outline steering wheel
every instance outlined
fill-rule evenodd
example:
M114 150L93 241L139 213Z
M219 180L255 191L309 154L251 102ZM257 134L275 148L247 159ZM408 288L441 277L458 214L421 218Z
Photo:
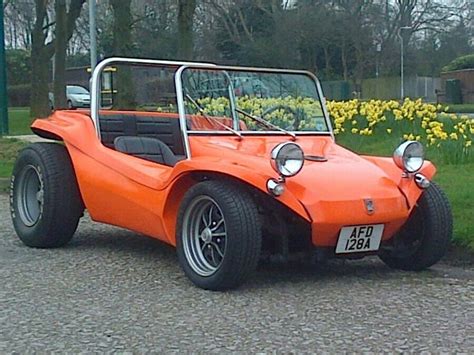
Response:
M295 131L298 130L300 124L301 118L297 111L287 105L281 104L278 105L275 105L268 108L262 113L262 117L263 119L265 115L268 115L275 111L282 109L292 114L293 118L293 120L289 120L288 122L284 122L288 125L283 129L291 131ZM271 123L275 124L274 122Z

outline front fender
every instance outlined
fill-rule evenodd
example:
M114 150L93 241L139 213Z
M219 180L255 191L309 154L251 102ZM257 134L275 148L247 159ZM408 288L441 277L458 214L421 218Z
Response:
M190 160L185 160L176 165L175 169L172 175L172 181L171 188L182 177L193 173L212 174L218 173L223 176L226 176L239 181L244 185L249 185L267 194L267 181L274 177L258 171L233 161L220 159L216 161L209 160L204 157ZM289 189L286 189L282 195L274 198L306 220L311 222L311 218L301 203Z
M195 160L187 160L179 162L176 166L170 182L165 191L164 203L160 213L163 217L163 224L168 240L172 245L176 245L175 235L176 233L176 221L178 217L181 202L185 194L197 181L192 177L196 174L207 175L216 175L216 173L225 178L230 178L234 181L239 181L243 185L251 186L267 194L266 183L270 177L243 166L239 166L234 163L229 161L211 162L204 159L197 159ZM287 188L281 196L275 198L304 219L310 222L312 221L306 210L294 195Z
M403 171L393 163L393 158L369 156L363 156L363 158L371 162L383 170L392 181L394 181L407 200L407 204L410 210L413 208L423 192L423 189L418 187L414 180L413 174L409 174L408 176L404 176ZM436 172L436 167L429 161L425 161L419 172L430 180L433 178Z

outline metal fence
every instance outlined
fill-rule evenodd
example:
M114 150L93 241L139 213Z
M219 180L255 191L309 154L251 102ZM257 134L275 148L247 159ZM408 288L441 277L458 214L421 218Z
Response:
M326 97L332 100L346 100L354 98L359 98L364 100L375 99L400 99L400 77L382 77L363 80L361 87L357 89L355 85L349 81L326 81L322 82L323 90ZM440 77L429 77L413 76L404 78L405 83L404 88L405 96L413 98L421 98L428 102L437 102L436 91L442 91L442 83ZM80 67L76 68L71 68L66 71L66 79L68 84L73 84L88 87L90 74L87 70L87 67Z
M400 99L400 77L386 77L382 78L364 79L361 86L358 90L353 83L346 81L330 81L322 82L323 88L326 98L336 100L345 100L353 98L359 98L364 100L375 99ZM436 92L441 90L441 79L436 77L422 77L416 76L405 78L404 91L406 97L417 98L421 98L428 102L437 102Z

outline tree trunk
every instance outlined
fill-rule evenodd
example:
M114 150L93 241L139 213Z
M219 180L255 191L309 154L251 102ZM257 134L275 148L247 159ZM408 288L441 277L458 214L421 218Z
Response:
M326 80L329 80L331 71L331 58L329 50L330 49L326 46L324 46L325 67L325 69Z
M343 44L341 47L341 60L343 68L343 77L344 81L347 81L348 79L348 67L347 58L346 47L344 43Z
M35 0L36 18L32 33L32 50L31 55L32 61L32 74L30 112L31 117L36 117L40 118L48 116L50 111L48 101L48 68L51 57L47 51L45 51L45 45L46 35L43 30L43 25L46 15L46 11L47 1L39 0Z
M132 32L131 0L109 0L113 10L114 21L113 22L113 45L114 55L119 56L131 56L133 51Z
M133 57L132 27L131 0L110 0L114 15L113 30L113 55L121 57ZM130 65L116 65L117 70L115 74L113 91L117 90L113 97L113 108L119 110L134 110L136 106L135 97L135 93L132 73Z
M193 56L193 19L195 11L196 5L196 0L179 0L178 3L178 56L180 60L191 60Z
M48 0L35 0L36 17L35 22L31 36L32 38L32 49L31 53L32 63L32 71L31 75L32 79L30 109L30 116L40 118L48 116L50 112L50 108L48 94L49 90L48 86L49 80L49 64L51 59L55 52L55 40L46 44L48 32L43 29L47 13ZM72 36L75 27L75 23L80 14L82 6L85 0L71 0L69 12L67 14L64 34L66 45Z
M353 78L355 85L356 90L358 94L358 98L360 99L362 94L362 83L365 73L365 57L364 50L360 43L356 43L354 50L355 52L355 57L356 61Z
M66 35L67 20L66 15L66 0L55 0L56 26L56 30L54 64L54 105L55 109L62 109L67 107L66 88L65 72L66 66L66 59L67 45L68 41Z

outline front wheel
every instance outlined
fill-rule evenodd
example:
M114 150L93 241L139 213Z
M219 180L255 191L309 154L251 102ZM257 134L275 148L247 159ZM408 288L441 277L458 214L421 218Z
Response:
M439 186L432 182L430 186L424 191L410 217L408 221L400 231L393 239L393 248L383 252L379 255L382 261L392 268L413 271L419 271L427 268L438 262L445 254L448 248L452 235L452 229L453 223L451 210L449 202L446 196Z
M255 270L260 255L261 243L261 230L256 205L252 199L246 191L230 183L218 181L205 181L195 185L187 192L181 203L176 232L177 251L180 264L188 278L196 285L204 289L215 290L224 290L237 287Z
M14 227L18 236L24 244L33 247L45 248L58 247L65 244L72 238L84 209L73 168L68 152L63 145L52 143L34 143L21 151L16 161L12 177L10 196L10 208Z

